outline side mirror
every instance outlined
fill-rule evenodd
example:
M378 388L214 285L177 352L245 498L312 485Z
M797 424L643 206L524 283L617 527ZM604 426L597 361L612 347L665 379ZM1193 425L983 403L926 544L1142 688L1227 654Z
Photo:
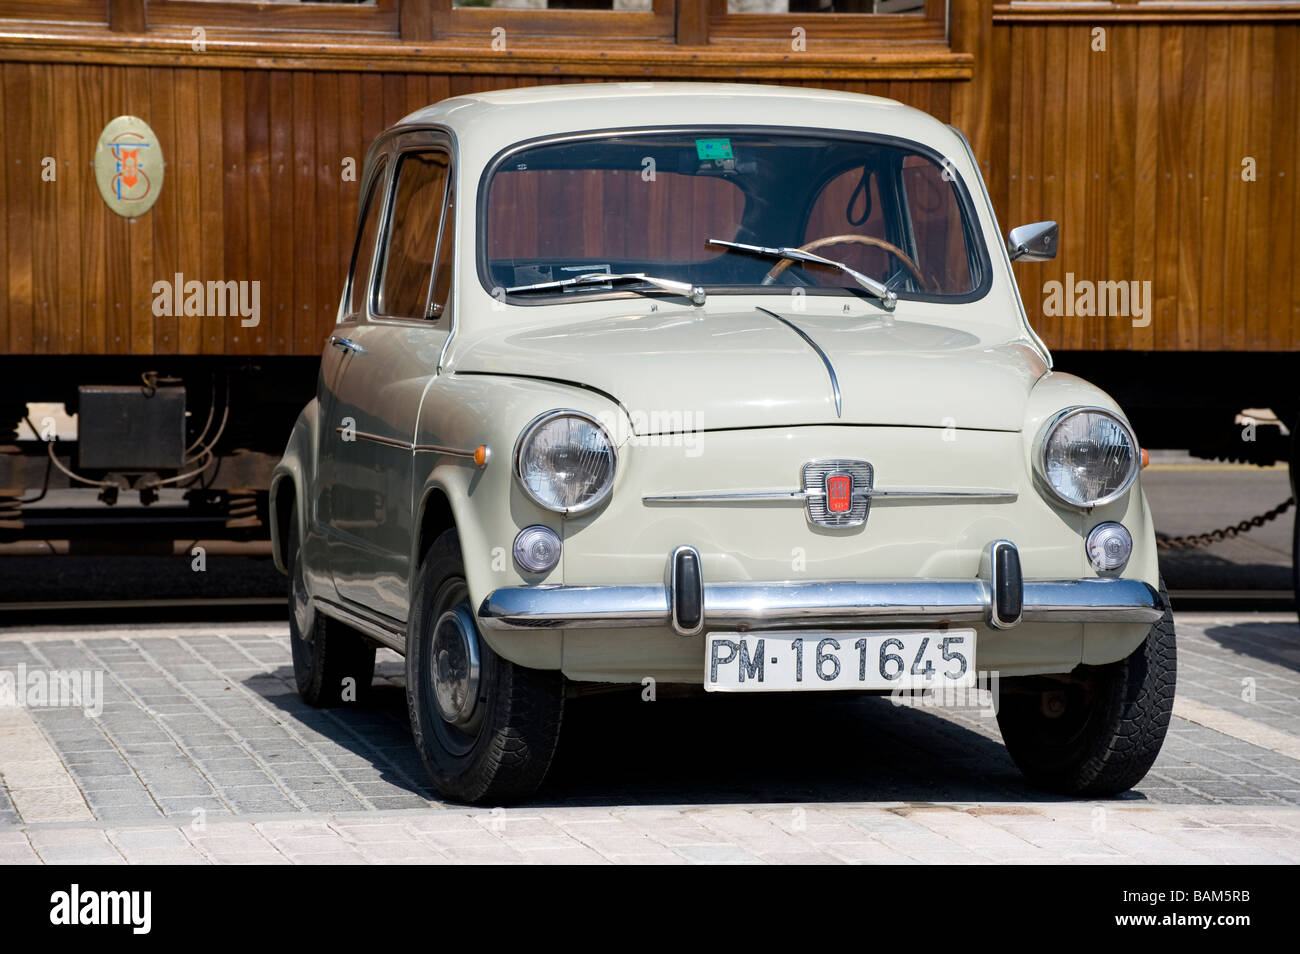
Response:
M1055 221L1048 221L1023 225L1012 229L1008 236L1008 250L1012 261L1021 260L1032 262L1048 261L1055 258L1057 249L1059 228Z

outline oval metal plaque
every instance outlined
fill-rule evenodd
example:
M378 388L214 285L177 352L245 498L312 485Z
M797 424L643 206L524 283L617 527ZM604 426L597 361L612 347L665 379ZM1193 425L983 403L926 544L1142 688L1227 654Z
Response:
M164 162L160 142L151 127L143 120L135 116L123 115L111 120L100 134L94 158L96 180L103 199L111 210L119 215L130 218L142 215L151 208L159 196L164 176Z

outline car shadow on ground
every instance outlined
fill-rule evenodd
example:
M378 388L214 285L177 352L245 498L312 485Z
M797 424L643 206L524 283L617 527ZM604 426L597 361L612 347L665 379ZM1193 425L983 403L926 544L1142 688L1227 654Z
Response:
M1260 621L1208 627L1204 632L1207 637L1231 652L1249 656L1262 661L1300 672L1300 624L1292 622Z
M662 692L659 701L642 701L640 686L628 690L569 698L558 752L543 788L527 803L538 807L808 802L1053 801L1066 800L1028 786L1009 758L990 715L987 736L923 708L896 706L887 697L837 694L762 696L751 695L683 696ZM278 693L267 700L371 763L384 781L435 801L410 737L404 689L392 676L378 681L365 705L321 711L305 707L295 694ZM276 681L293 678L288 669L275 672ZM1143 801L1141 793L1128 793L1122 798Z

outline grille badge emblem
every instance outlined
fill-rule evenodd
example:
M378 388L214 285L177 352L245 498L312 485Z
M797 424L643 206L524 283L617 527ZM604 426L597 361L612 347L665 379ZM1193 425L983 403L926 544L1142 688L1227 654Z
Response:
M866 522L870 505L870 490L873 484L873 467L868 461L835 458L808 461L802 469L802 489L806 499L806 517L812 524L830 528L848 528L862 525Z
M827 507L830 513L844 513L850 510L851 504L852 478L849 474L838 473L827 476L826 481Z

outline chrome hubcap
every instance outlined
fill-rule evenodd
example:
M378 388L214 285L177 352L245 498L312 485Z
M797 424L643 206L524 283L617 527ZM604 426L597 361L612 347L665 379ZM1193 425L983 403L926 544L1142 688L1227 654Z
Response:
M477 705L480 677L480 663L477 633L474 621L467 607L462 604L444 613L436 623L431 648L431 657L434 693L439 711L445 721L454 725L463 726L469 724Z
M305 580L303 555L301 551L295 557L293 570L291 594L292 598L292 611L300 639L308 643L312 640L315 612Z

